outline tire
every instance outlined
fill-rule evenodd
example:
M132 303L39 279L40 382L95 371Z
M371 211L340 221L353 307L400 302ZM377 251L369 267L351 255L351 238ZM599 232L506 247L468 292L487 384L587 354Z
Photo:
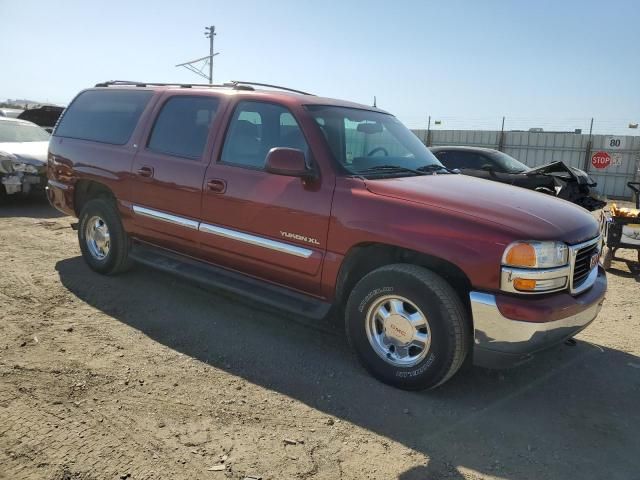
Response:
M380 381L402 389L415 390L434 388L448 381L461 367L470 349L471 343L471 330L467 312L460 298L449 284L438 275L422 267L406 264L394 264L379 268L371 272L359 281L349 296L346 307L346 332L351 346L365 368ZM390 316L383 324L375 313L382 310ZM427 348L411 346L406 350L408 344L415 341L417 335L422 339L419 343ZM427 324L418 329L421 315ZM409 323L409 318L414 320L413 324ZM408 353L403 359L402 353ZM392 343L387 348L386 342Z
M130 268L132 262L129 258L130 240L122 225L118 212L113 200L105 197L100 197L88 201L83 207L79 216L78 239L83 258L91 269L99 273L109 275L123 272ZM91 233L92 225L99 225L100 234ZM104 232L108 233L108 242L106 236Z

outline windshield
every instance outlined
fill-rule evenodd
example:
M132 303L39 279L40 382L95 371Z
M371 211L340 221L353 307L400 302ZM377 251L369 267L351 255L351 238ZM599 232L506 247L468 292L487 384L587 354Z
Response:
M15 121L0 121L0 142L27 142L48 141L50 136L45 130L37 126Z
M424 168L428 171L430 166L443 168L440 163L415 135L392 115L366 110L344 107L311 105L306 107L315 119L327 141L336 160L349 172L355 174L372 174L372 168L376 175L407 175L420 174L416 171Z
M498 152L492 153L492 159L498 164L503 167L503 170L508 173L520 173L528 171L529 167L510 156L502 152Z

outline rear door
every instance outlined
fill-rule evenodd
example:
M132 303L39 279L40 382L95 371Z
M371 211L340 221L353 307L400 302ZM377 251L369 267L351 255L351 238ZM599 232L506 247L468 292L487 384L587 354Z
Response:
M157 245L190 254L197 254L198 224L201 212L202 186L213 143L221 101L218 96L171 91L165 93L156 106L152 121L146 131L131 170L132 198L135 228L134 235Z
M287 147L303 150L309 164L315 161L304 134L292 112L279 104L257 101L239 101L232 113L221 153L206 172L200 240L204 254L212 262L273 282L290 286L309 293L319 293L322 261L325 253L329 218L335 178L331 172L323 172L318 180L310 182L294 177L289 177L268 173L263 169L267 153L273 147Z

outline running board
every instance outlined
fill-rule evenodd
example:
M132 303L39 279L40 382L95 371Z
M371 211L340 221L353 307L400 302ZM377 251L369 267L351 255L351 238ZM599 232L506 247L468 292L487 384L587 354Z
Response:
M177 275L199 284L230 292L275 308L316 320L324 319L329 311L331 304L303 294L218 267L178 254L158 248L145 245L135 242L132 247L130 255L132 259L142 264L173 274Z

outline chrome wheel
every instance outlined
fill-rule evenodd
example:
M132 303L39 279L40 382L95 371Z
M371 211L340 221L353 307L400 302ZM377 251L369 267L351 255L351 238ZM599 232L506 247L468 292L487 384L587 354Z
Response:
M366 331L369 342L377 355L393 366L402 367L411 367L421 362L426 356L430 348L431 332L427 318L417 306L406 298L398 296L384 296L374 303L367 312L366 323Z
M85 228L85 239L90 254L97 260L102 260L107 257L110 247L110 239L108 227L102 218L98 216L92 216L87 222Z

